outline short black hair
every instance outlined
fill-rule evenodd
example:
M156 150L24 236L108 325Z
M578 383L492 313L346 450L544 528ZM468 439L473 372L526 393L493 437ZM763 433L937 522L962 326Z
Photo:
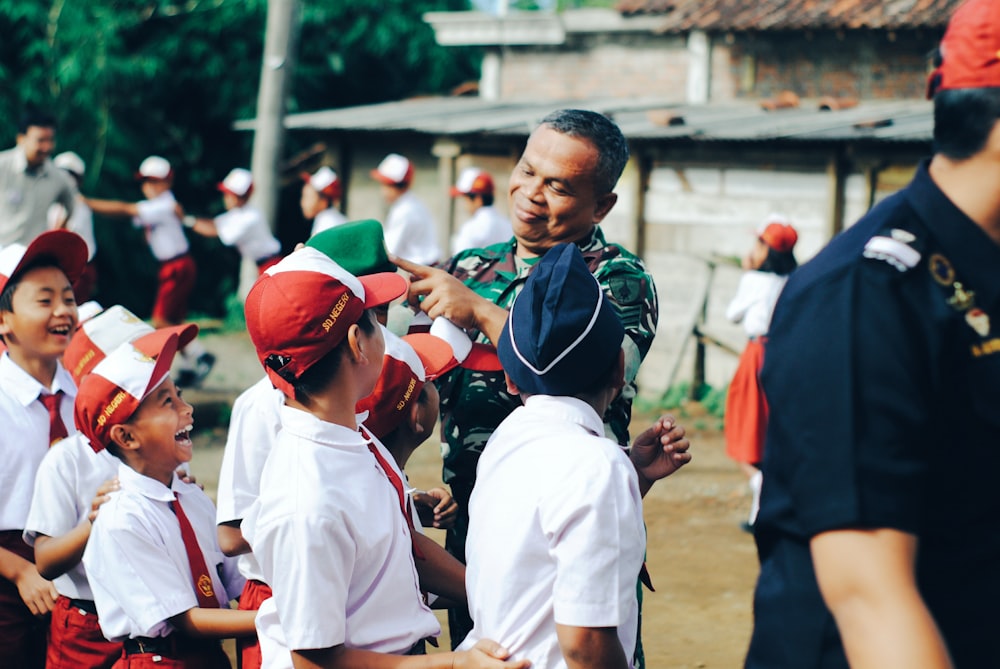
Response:
M349 344L347 337L299 376L292 384L296 401L306 403L309 398L317 395L327 388L331 381L338 372L343 354ZM377 322L371 309L366 309L357 323L360 329L367 335L371 335L378 326Z
M788 275L799 266L791 250L783 253L772 248L768 247L768 252L766 257L758 269L762 272L770 272L782 276Z
M598 151L597 172L595 176L595 185L598 196L612 192L629 159L629 151L628 144L620 128L607 116L593 111L574 109L561 109L548 114L538 125L547 126L558 132L569 136L582 138L592 143Z
M23 113L19 120L18 131L19 134L26 134L30 127L52 128L56 129L56 119L52 114L35 109L29 109Z
M980 152L984 147L989 136L1000 118L1000 87L985 88L953 89L939 91L934 98L934 119L933 152L954 160L965 160Z

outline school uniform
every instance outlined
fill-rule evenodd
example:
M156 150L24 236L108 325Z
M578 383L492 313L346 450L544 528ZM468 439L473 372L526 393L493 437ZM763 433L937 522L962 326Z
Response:
M314 236L319 233L331 228L341 225L349 221L347 217L337 209L330 207L319 212L313 220L310 236Z
M189 255L189 244L175 209L176 201L171 191L167 191L154 198L137 203L138 216L133 218L133 226L144 229L146 238L153 255L160 263L158 274L159 285L153 309L153 318L170 323L181 323L187 314L189 295L195 284L196 268L193 258Z
M77 433L52 446L43 459L36 476L34 493L23 536L26 543L33 547L38 536L59 537L68 533L88 517L97 489L106 481L116 476L119 461L106 451L94 452L85 436ZM82 561L52 581L60 595L52 617L46 664L47 669L76 669L80 667L103 668L111 667L121 654L121 644L107 641L99 625L95 603Z
M229 663L218 640L194 640L175 629L168 619L200 605L178 517L170 506L176 497L193 529L211 581L211 592L221 608L228 608L230 601L239 595L244 583L236 568L235 560L225 557L217 545L214 504L197 485L183 482L175 475L170 488L120 463L118 469L120 488L101 508L98 520L94 525L83 558L103 630L108 639L124 643L124 653L118 666L156 666L156 655L175 661L179 667L228 667Z
M87 263L82 274L73 284L74 292L78 305L88 301L96 288L97 280L97 272L94 260L97 250L96 239L93 228L93 212L82 198L77 198L72 211L66 222L65 228L83 238L87 247ZM67 215L67 210L61 204L53 204L48 211L48 221L50 229L55 228L56 223Z
M747 271L741 278L735 295L726 310L726 318L733 322L741 322L748 339L728 391L725 414L725 430L727 455L737 461L757 465L761 462L769 406L760 387L758 376L764 360L765 340L774 306L788 278L771 272Z
M291 667L290 650L334 647L340 645L383 653L404 654L441 630L434 615L423 603L412 555L412 540L397 492L369 447L370 442L397 477L402 478L389 453L375 440L365 439L360 431L325 422L308 413L285 406L281 410L281 431L261 476L260 496L242 522L242 530L275 594L262 604L256 621L264 668Z
M46 388L21 368L4 352L0 358L0 423L3 427L0 433L0 493L0 546L34 563L34 551L22 538L32 500L36 474L43 458L49 449L50 419L49 411L39 400L40 394L63 393L58 414L67 430L73 430L73 404L77 389L68 373L59 363L51 388ZM43 666L47 620L36 619L24 604L14 583L0 578L0 646L11 663L23 662L25 666Z
M615 442L604 437L602 418L587 404L575 398L533 395L498 426L480 459L477 482L470 501L470 526L466 549L466 584L474 627L459 648L468 650L484 637L495 640L509 649L515 659L531 659L533 669L566 668L556 635L556 624L584 627L614 627L631 668L636 648L639 611L635 583L644 559L645 535L637 476L626 454Z
M425 204L410 191L405 191L390 207L385 223L385 243L390 254L418 263L428 265L438 262L441 258L441 249L437 241L437 232L433 217Z
M513 234L509 218L500 213L493 205L479 207L475 212L472 217L463 224L455 234L451 243L451 251L453 255L468 249L478 249L510 240Z
M213 219L220 240L224 245L236 247L244 259L253 260L261 273L280 259L281 244L272 234L260 210L250 205L245 205L227 211Z
M837 627L820 594L809 549L811 538L829 530L890 528L917 536L916 577L919 590L958 669L1000 666L1000 647L996 642L1000 588L1000 500L994 482L1000 467L1000 332L1000 247L942 193L929 175L925 161L908 187L880 204L790 277L775 310L761 382L775 411L769 423L761 507L755 534L762 567L754 598L755 624L746 667L798 669L848 667Z
M243 519L259 496L261 476L266 461L273 447L280 428L280 411L284 403L284 395L265 377L245 391L234 402L219 478L216 517L219 524ZM238 570L247 581L238 604L240 610L256 610L273 594L254 555L251 551L237 557ZM261 666L260 645L255 636L237 638L237 649L242 659L242 669L249 669Z

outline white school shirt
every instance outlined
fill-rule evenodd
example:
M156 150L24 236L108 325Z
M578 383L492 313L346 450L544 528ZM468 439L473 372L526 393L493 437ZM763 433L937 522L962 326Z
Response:
M145 229L146 239L155 258L161 262L173 259L188 252L189 244L183 230L182 221L177 217L175 209L176 201L171 191L167 191L152 199L140 201L137 205L139 216L132 218L134 227Z
M69 434L74 434L73 406L76 394L76 387L69 373L58 363L51 390L46 388L21 368L4 352L0 358L0 464L0 530L24 530L34 490L36 472L49 448L49 410L37 399L43 390L47 393L62 390L65 394L60 404L60 415Z
M748 337L757 337L767 334L775 304L787 280L787 276L782 276L769 272L747 271L742 276L738 285L736 294L727 307L726 318L735 323L742 322L744 330Z
M348 222L346 216L337 209L330 207L319 212L313 220L310 237L321 232Z
M26 543L33 546L38 535L57 537L67 534L89 515L98 487L106 481L117 476L119 461L105 450L95 453L85 435L77 433L52 446L44 457L37 473L33 497L23 536ZM64 574L54 579L53 583L60 594L71 599L94 600L83 563L79 562Z
M214 222L220 241L227 246L235 246L243 258L256 262L277 255L281 249L281 244L273 235L261 211L255 207L246 205L231 209L215 218Z
M532 395L502 422L488 442L479 461L476 485L470 500L466 582L470 610L475 626L460 648L469 650L479 639L491 638L511 650L513 659L530 659L533 669L566 668L556 635L556 624L581 627L615 627L630 667L635 650L638 616L636 580L643 562L645 543L641 498L634 468L618 444L603 436L602 419L589 405L575 398Z
M256 619L265 668L291 667L290 650L324 648L340 645L383 653L403 654L418 641L441 632L435 616L422 602L412 551L411 537L396 492L359 431L325 422L306 412L286 406L280 412L282 429L261 477L260 496L242 522L242 529L275 595L263 604ZM399 473L389 453L374 439L382 457Z
M220 471L217 498L217 524L243 519L259 495L261 475L268 456L272 449L281 426L280 411L284 403L284 395L273 386L268 378L264 377L240 395L234 403ZM240 572L245 578L265 582L264 576L252 552L237 557Z
M467 249L476 248L484 248L493 244L509 241L513 235L512 228L509 218L503 215L493 206L483 206L476 210L472 217L462 225L453 237L451 244L451 250L453 255Z
M142 475L121 462L117 472L121 487L101 508L83 556L103 632L109 640L120 641L127 638L167 636L175 630L168 619L198 606L192 573L176 516L169 505L177 492L182 507L195 533L213 583L213 587L221 607L228 608L230 600L240 595L245 581L236 568L235 560L225 557L218 545L215 522L215 507L198 485L183 482L175 475L170 488L156 480Z
M407 191L398 198L390 208L386 219L384 235L386 246L390 253L408 260L425 265L435 263L441 259L441 249L437 240L437 231L432 215L425 206L412 192Z

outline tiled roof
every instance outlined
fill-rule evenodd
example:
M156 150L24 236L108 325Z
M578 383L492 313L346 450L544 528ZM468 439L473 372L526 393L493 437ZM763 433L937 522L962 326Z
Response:
M663 17L662 32L681 32L697 29L712 31L747 31L829 29L882 29L889 30L927 28L943 29L952 13L963 0L619 0L616 8L625 16L654 15Z

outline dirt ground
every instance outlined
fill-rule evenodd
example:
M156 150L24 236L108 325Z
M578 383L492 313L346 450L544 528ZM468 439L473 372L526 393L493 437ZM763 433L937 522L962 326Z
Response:
M687 427L694 460L679 472L656 485L644 500L648 542L647 563L656 592L645 594L643 640L649 669L735 669L742 666L752 624L752 592L758 569L753 537L739 529L751 502L744 477L735 464L725 456L722 434L693 407L690 418L679 412L679 421ZM226 430L220 426L228 423L228 408L237 393L261 377L248 341L235 336L205 337L205 345L221 359L204 389L185 394L195 406L195 456L190 468L214 499ZM420 489L440 485L441 462L438 443L431 438L412 457L406 469L412 483ZM635 435L656 417L635 415L631 426ZM444 632L440 650L448 647L446 618L439 614ZM431 529L428 534L443 544L444 532Z

